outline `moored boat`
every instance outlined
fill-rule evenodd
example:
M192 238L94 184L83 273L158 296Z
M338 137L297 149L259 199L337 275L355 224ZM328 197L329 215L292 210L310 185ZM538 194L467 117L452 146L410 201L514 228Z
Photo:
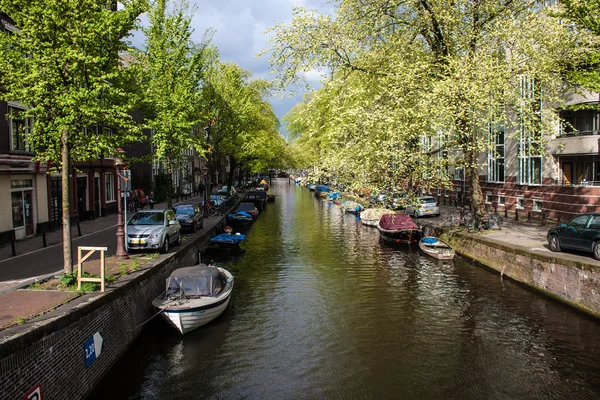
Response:
M266 192L262 191L250 191L252 192L248 192L244 198L243 202L251 202L255 205L259 212L264 210L263 209L265 208L267 202L268 196Z
M359 216L364 209L364 208L360 203L353 201L342 201L342 202L341 206L344 211L344 212L354 214Z
M360 213L361 221L364 225L376 227L379 221L383 215L388 214L394 214L394 211L383 208L368 208Z
M436 237L427 236L422 238L419 242L419 246L424 253L430 256L440 260L451 260L455 257L455 252L453 248L447 243Z
M232 274L224 268L203 264L181 268L172 272L166 282L166 290L153 301L153 305L160 310L164 319L183 334L187 333L213 320L223 313L229 303L234 282Z
M385 240L397 243L417 243L422 236L422 231L414 222L409 215L403 214L384 214L378 222L377 227L380 233L381 237Z
M209 242L206 249L232 248L239 247L240 243L245 240L245 235L238 233L232 234L234 233L223 233L211 238L209 238Z
M227 215L227 221L228 225L235 228L239 228L247 226L251 224L253 220L253 216L246 212L242 211L238 211L238 212Z

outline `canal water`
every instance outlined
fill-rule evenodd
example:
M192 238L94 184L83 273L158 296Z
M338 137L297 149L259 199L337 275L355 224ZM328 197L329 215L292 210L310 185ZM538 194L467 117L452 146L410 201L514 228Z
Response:
M278 179L271 188L276 197L249 230L244 255L223 260L223 265L235 275L235 285L230 306L219 319L183 337L159 318L152 320L139 338L91 397L95 399L318 399L600 399L600 323L565 306L462 259L443 265L419 252L418 246L392 247L380 241L377 230L363 225L353 216L342 213L337 206L316 199L310 191Z

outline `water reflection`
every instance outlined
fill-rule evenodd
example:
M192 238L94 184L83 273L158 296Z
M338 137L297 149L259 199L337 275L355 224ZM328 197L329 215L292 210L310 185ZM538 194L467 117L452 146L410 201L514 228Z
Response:
M227 261L226 267L235 274L236 284L229 309L214 322L182 338L159 319L152 322L93 398L280 398L539 399L594 399L600 396L600 325L594 320L458 258L452 264L442 264L420 253L417 246L391 246L379 240L378 230L364 226L353 216L342 213L338 207L315 199L309 191L280 181L273 186L277 202L270 204L248 233L242 258Z

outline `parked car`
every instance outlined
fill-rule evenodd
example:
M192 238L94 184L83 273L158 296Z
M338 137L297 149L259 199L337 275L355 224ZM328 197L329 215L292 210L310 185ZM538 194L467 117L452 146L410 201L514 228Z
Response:
M176 217L180 224L182 229L191 231L192 232L196 232L198 228L203 229L203 216L202 211L198 205L192 204L182 204L174 206L174 210L176 214Z
M181 227L173 210L156 210L137 211L127 222L127 242L129 249L136 250L160 250L165 253L169 250L171 244L177 245L181 243Z
M418 205L407 205L404 213L419 217L429 215L440 216L440 211L437 199L431 196L421 196L417 198Z
M234 187L224 186L218 191L218 194L223 196L232 197L236 195L237 193L236 189Z
M558 252L564 249L570 249L588 252L592 252L595 258L600 260L600 213L591 213L578 215L572 219L566 224L549 229L547 236L548 243L551 251Z

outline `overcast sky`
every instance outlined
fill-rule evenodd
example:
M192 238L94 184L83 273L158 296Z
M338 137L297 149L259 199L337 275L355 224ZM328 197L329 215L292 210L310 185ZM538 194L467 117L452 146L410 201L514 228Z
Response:
M268 36L261 32L277 23L289 23L292 18L292 7L298 6L330 13L332 9L327 0L189 0L191 4L196 4L196 11L193 19L194 41L200 42L206 29L211 28L215 31L212 42L219 50L222 61L235 63L252 73L254 77L272 80L273 76L269 74L269 59L267 55L257 58L257 54L267 47ZM288 93L283 93L283 99L280 95L271 99L276 114L280 119L302 98L301 93L291 98ZM319 87L319 78L315 73L308 82L315 87ZM133 40L135 45L141 45L139 37Z

